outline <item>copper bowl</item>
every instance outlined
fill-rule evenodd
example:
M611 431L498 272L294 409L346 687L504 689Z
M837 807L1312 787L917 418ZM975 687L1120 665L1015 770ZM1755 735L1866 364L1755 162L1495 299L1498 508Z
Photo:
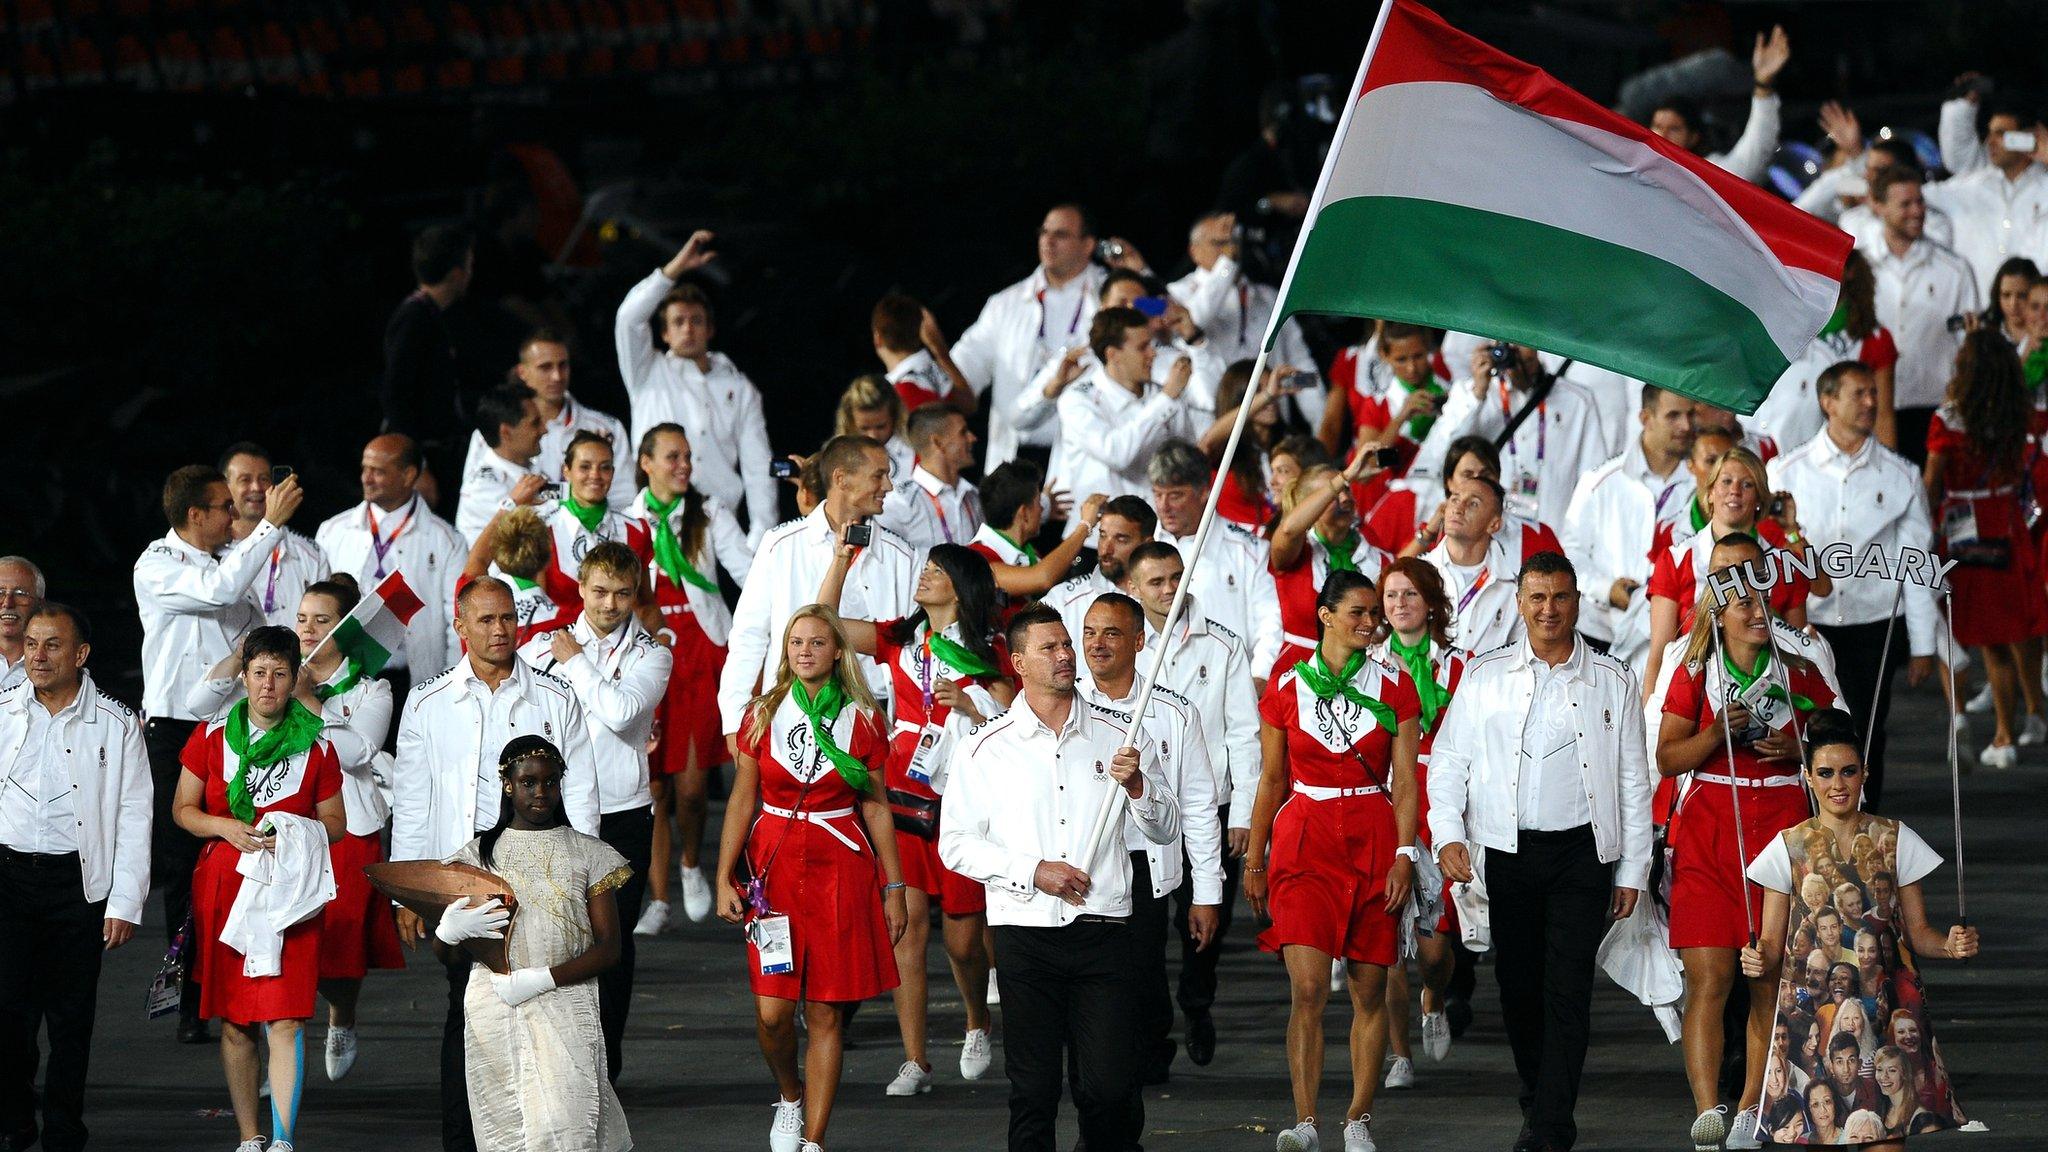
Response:
M431 933L447 907L460 899L497 897L515 920L506 926L503 939L474 939L462 941L460 947L473 959L500 974L510 973L506 947L516 924L516 899L508 882L496 874L465 863L418 860L366 864L365 873L372 886L420 917Z

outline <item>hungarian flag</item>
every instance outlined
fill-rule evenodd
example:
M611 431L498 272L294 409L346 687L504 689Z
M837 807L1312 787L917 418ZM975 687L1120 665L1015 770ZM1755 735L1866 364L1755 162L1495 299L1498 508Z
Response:
M334 629L330 637L335 645L354 666L357 676L372 676L381 671L404 641L408 623L423 605L398 572L388 575L372 592L363 596L356 606Z
M1369 316L1471 332L1573 357L1746 414L1754 411L1783 370L1803 353L1834 311L1851 239L1846 234L1580 95L1541 70L1496 51L1407 0L1388 0L1352 102L1343 113L1275 319L1300 311Z

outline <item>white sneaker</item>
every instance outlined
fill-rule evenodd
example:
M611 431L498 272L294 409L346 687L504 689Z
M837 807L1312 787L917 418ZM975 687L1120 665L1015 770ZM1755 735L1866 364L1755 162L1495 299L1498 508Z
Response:
M990 967L988 975L987 993L985 1003L991 1006L1000 1005L1000 998L997 981L997 973L995 967Z
M1343 958L1333 958L1330 977L1330 992L1335 993L1345 992L1346 967Z
M1404 1089L1413 1088L1415 1081L1414 1066L1410 1058L1394 1057L1384 1074L1383 1087L1390 1089ZM1347 1152L1349 1144L1348 1127L1347 1123Z
M2018 759L2018 750L2016 745L1989 745L1979 755L1979 763L1987 768L2008 769L2016 767Z
M2048 719L2036 714L2030 714L2025 717L2021 732L2017 738L2017 743L2021 746L2040 744L2048 740Z
M236 1152L263 1152L266 1141L264 1136L256 1136L242 1142L236 1147Z
M1991 712L1994 706L1994 701L1991 687L1987 682L1978 692L1969 699L1965 707L1966 712L1970 714L1983 714Z
M1724 1143L1725 1149L1748 1151L1762 1149L1761 1135L1759 1131L1759 1111L1756 1107L1739 1112Z
M1724 1105L1718 1105L1699 1114L1691 1126L1689 1134L1696 1152L1720 1152L1728 1132L1728 1108Z
M325 1046L325 1067L330 1081L338 1081L347 1075L356 1061L358 1053L358 1041L354 1029L335 1026L330 1026L327 1032Z
M1424 1054L1433 1062L1441 1062L1446 1058L1452 1042L1452 1038L1446 1014L1442 1012L1422 1014L1421 1033Z
M800 1100L780 1100L774 1105L775 1115L770 1134L770 1152L800 1152L803 1141L804 1103Z
M670 911L669 902L658 900L650 900L633 929L633 935L643 937L659 936L666 928Z
M971 1081L980 1079L988 1071L992 1061L992 1045L989 1031L985 1029L967 1030L959 1062L959 1071L964 1079Z
M271 1152L296 1152L291 1141L273 1141L269 1147Z
M799 1152L824 1152L823 1147L815 1142L805 1140L800 1147Z
M684 910L689 920L694 923L704 922L712 910L713 895L710 883L700 868L684 867L681 872Z
M1311 1118L1279 1133L1276 1140L1277 1152L1320 1152L1319 1134L1315 1121Z
M885 1095L891 1097L910 1097L931 1092L932 1073L913 1061L905 1061L900 1067L896 1076L885 1089Z
M1369 1129L1370 1113L1357 1119L1348 1121L1344 1127L1344 1152L1377 1152L1377 1148Z

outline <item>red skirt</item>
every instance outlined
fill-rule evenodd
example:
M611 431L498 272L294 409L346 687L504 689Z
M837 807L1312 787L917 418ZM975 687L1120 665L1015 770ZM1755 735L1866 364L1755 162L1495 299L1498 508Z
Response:
M865 1000L893 989L899 981L883 907L882 874L856 816L839 817L823 824L763 814L754 824L746 850L754 869L770 863L765 892L771 912L789 916L794 964L791 972L764 976L752 941L747 946L750 981L755 994L783 999L841 1003Z
M675 635L672 675L657 715L655 730L661 735L650 761L650 771L657 776L675 775L692 767L709 770L728 760L716 699L718 682L726 656L726 647L710 642L693 612L664 609L664 623Z
M336 898L326 906L320 940L318 975L321 980L362 979L370 968L399 969L406 967L389 898L378 894L367 880L364 867L384 860L380 836L348 834L330 846L337 891Z
M238 1025L311 1018L315 1009L324 911L284 932L280 974L254 978L243 975L244 955L220 942L221 933L244 877L236 870L239 852L222 840L209 841L195 870L191 892L195 975L201 987L200 1017L219 1018Z
M986 892L984 886L947 868L939 857L935 842L899 830L896 841L904 881L907 886L919 890L938 903L944 914L955 916L982 914L986 909ZM892 741L887 781L889 787L924 795L930 791L912 784L903 775L903 768L909 764L921 734L916 731L897 732Z
M1258 937L1261 949L1275 953L1288 945L1303 945L1355 962L1391 967L1398 957L1398 919L1385 909L1386 883L1398 837L1394 811L1384 794L1319 801L1294 793L1283 803L1274 819L1268 854L1268 911L1272 924Z
M1738 880L1738 848L1729 786L1724 783L1694 783L1667 835L1672 848L1669 944L1674 949L1701 947L1738 949L1747 944L1752 932L1759 931L1764 895L1757 885ZM1810 818L1810 812L1804 789L1796 786L1742 788L1743 844L1749 856L1739 864L1742 872L1779 833ZM1745 928L1742 885L1748 886L1751 919Z

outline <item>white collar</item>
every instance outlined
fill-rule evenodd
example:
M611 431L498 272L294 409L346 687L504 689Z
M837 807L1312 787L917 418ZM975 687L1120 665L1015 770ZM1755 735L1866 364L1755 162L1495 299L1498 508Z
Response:
M477 673L473 661L467 652L461 656L461 672L456 687L461 694L488 701L495 695ZM509 687L515 695L524 695L527 685L527 674L523 660L515 658L509 675L499 686L498 692L502 693Z
M216 561L218 554L206 552L186 540L173 529L168 531L163 539L170 546L188 555Z
M947 494L958 495L966 484L964 476L959 477L950 485L943 483L920 463L913 467L911 478L919 487L932 496Z
M904 357L895 367L887 370L884 377L890 382L894 383L928 368L936 367L928 350L921 348Z
M510 472L515 476L534 472L534 468L531 463L523 465L502 456L497 450L486 445L486 465L495 464Z
M1846 452L1835 442L1824 424L1817 435L1823 460L1816 462L1824 464L1831 461L1840 461L1845 469L1851 469L1869 461L1874 455L1873 446L1877 440L1874 434L1865 436L1861 445L1853 452Z
M1588 679L1587 672L1588 662L1584 655L1586 648L1584 641L1575 634L1571 654L1566 661L1554 668L1535 654L1531 643L1526 636L1519 642L1519 652L1518 667L1532 668L1556 674L1564 674L1583 681Z
M93 723L97 721L97 709L90 706L96 692L89 671L81 670L79 689L73 700L55 713L48 713L36 699L34 687L25 680L21 681L8 706L13 712L25 712L32 706L49 717L51 722L76 722Z

